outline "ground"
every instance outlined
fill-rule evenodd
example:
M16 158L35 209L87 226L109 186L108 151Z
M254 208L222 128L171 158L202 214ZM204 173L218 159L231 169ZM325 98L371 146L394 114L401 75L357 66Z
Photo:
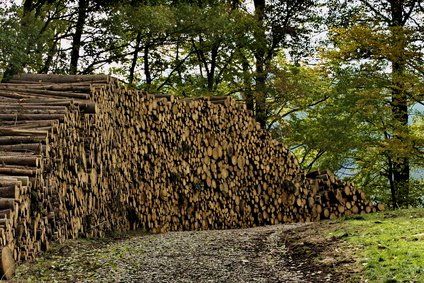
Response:
M345 219L315 223L282 225L219 231L174 232L160 235L155 235L138 232L101 239L84 239L68 241L64 244L54 245L52 249L32 263L26 263L18 268L15 281L31 281L138 282L384 282L424 282L424 209L417 209L357 216Z

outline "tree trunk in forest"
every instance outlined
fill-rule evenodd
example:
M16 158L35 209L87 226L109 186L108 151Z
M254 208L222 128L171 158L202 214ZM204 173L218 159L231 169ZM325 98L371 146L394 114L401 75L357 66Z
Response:
M178 37L178 39L176 43L176 58L177 66L181 65L183 63L181 62L180 61L180 57L179 59L180 53L180 49L181 41L180 43L181 37ZM176 69L178 76L180 85L181 84L183 84L183 81L181 69L182 68L178 67Z
M78 5L78 16L74 35L73 35L71 55L70 68L70 74L76 74L78 69L78 63L80 55L81 40L83 32L87 14L88 0L79 0Z
M264 30L257 31L255 34L258 46L255 51L256 67L256 80L255 78L256 86L255 90L256 94L255 96L256 104L256 120L260 123L261 127L265 128L267 119L266 102L265 82L267 74L265 72L266 36ZM262 27L264 23L265 13L265 0L254 0L255 11L255 15L261 27Z
M244 87L243 85L244 91L244 97L246 102L246 106L248 110L249 110L253 113L255 112L254 105L254 97L252 93L251 86L251 79L249 69L249 63L246 57L244 55L243 58L242 65L244 77L243 79L244 81Z
M208 86L207 86L209 91L212 92L214 89L215 83L215 76L216 64L216 60L218 55L218 51L219 45L214 45L211 51L211 57L210 70L207 75Z
M266 74L264 68L264 63L262 60L263 56L261 55L256 58L256 112L256 119L260 124L262 128L266 128L267 117L266 96L265 86Z
M394 126L394 138L402 142L403 142L403 135L405 131L408 131L408 100L404 85L402 81L402 77L404 74L406 65L404 51L405 50L403 34L397 35L397 32L403 33L403 28L404 24L403 17L403 6L402 1L389 1L391 5L391 21L392 35L395 42L399 43L399 39L401 42L398 55L391 60L392 70L392 82L393 86L392 95L392 111L397 125ZM397 206L405 206L408 204L409 194L409 172L410 168L409 163L409 158L405 157L395 157L393 160L393 183L394 187L397 192Z
M144 68L146 79L146 83L147 85L151 85L152 81L150 69L149 58L149 48L150 40L147 40L145 44L144 51L143 60L144 58Z
M140 50L141 38L141 33L137 33L136 43L135 48L133 55L132 62L130 69L129 78L128 77L129 84L133 84L134 78L135 69L137 64L138 55Z
M394 208L398 207L397 195L396 188L394 182L393 165L392 158L389 156L387 156L388 164L388 172L387 176L388 176L391 193L391 197L392 207Z
M56 37L54 41L52 44L49 49L48 54L47 52L47 57L43 66L39 71L39 73L46 74L47 74L53 62L53 59L57 51L57 47L59 39L57 38Z

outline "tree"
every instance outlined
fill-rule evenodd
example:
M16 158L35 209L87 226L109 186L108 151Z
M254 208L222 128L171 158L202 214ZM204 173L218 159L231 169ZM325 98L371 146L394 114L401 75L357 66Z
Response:
M416 132L422 112L411 113L418 103L422 103L423 76L420 67L423 58L422 31L419 20L423 13L417 1L363 1L349 2L335 1L340 8L331 19L329 43L322 62L329 73L328 79L332 81L329 100L307 111L303 117L293 117L290 122L294 135L290 137L292 144L303 144L301 153L311 155L302 159L316 162L315 164L344 172L376 197L385 198L387 191L393 207L405 206L419 201L418 195L423 194L422 181L410 179L411 164L415 168L423 168L423 139ZM347 19L344 15L355 15ZM414 120L411 114L417 115Z
M167 66L167 62L162 57L168 56L161 51L162 47L166 53L168 50L167 46L172 44L171 36L175 33L176 28L175 9L162 4L163 1L152 1L149 3L133 3L119 7L119 18L114 22L115 30L119 32L115 33L121 38L123 42L129 42L127 56L122 58L123 66L120 71L127 77L130 84L135 84L140 85L141 83L138 66L140 62L144 73L144 87L149 90L153 90L152 86Z
M254 31L255 44L252 49L255 59L255 97L249 97L250 93L246 99L251 108L254 104L256 108L250 110L255 111L257 121L264 127L266 127L267 119L270 114L267 104L267 99L268 95L267 91L266 82L269 77L272 59L282 47L294 50L303 42L301 38L307 36L308 29L306 22L314 21L311 12L314 5L313 1L303 0L290 1L278 0L266 2L265 0L254 0L255 13L255 17L258 23L259 28Z
M3 82L9 79L14 75L23 71L25 67L30 70L38 70L42 63L44 53L48 48L55 34L55 30L61 30L53 23L60 17L64 10L62 1L46 0L41 0L37 1L31 0L25 0L21 7L15 4L7 6L4 11L5 15L2 19L1 24L4 30L8 30L8 34L1 38L5 40L10 40L9 45L1 44L4 46L2 60L9 60L3 74ZM14 31L9 29L13 27Z
M72 45L70 63L70 74L77 74L78 62L80 54L81 40L88 11L89 1L87 0L78 0L77 16L77 20L74 33L72 37Z

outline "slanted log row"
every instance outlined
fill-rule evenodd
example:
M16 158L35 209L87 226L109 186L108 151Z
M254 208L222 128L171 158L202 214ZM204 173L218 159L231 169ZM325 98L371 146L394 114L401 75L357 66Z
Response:
M307 174L307 177L311 182L313 190L315 191L317 207L316 208L323 218L327 218L334 219L344 215L349 215L374 212L384 210L384 205L382 204L372 205L366 198L365 194L354 186L351 182L344 182L339 179L331 172L326 170L324 171L317 170Z
M50 241L59 241L80 236L101 236L112 230L118 231L140 228L155 232L182 230L236 228L279 223L313 221L350 214L374 211L379 208L369 203L362 192L330 175L322 172L306 175L292 154L258 125L243 103L227 97L188 99L180 99L167 95L151 95L123 87L118 80L107 76L86 76L21 75L0 88L0 175L16 178L27 177L30 183L17 194L12 184L0 186L0 215L3 208L13 211L4 219L17 219L5 226L4 243L12 249L16 260L26 260L48 247Z

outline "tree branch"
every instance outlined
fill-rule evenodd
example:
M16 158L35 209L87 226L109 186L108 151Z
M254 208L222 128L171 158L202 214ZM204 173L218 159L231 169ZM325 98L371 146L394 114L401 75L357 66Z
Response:
M289 111L285 113L280 116L279 114L280 114L282 107L278 113L277 112L278 117L276 118L269 124L268 129L269 130L274 123L283 118L295 112L311 107L315 106L325 101L330 97L328 96L326 96L321 99L312 103L309 104L303 107L300 107L292 109Z
M193 50L189 50L191 51L178 63L170 73L163 83L162 84L158 86L156 90L158 91L168 83L173 73L179 69L188 58L192 55L194 51Z
M387 23L391 23L392 21L391 19L381 13L371 4L366 0L360 0L363 4L373 11L376 15L384 19Z

